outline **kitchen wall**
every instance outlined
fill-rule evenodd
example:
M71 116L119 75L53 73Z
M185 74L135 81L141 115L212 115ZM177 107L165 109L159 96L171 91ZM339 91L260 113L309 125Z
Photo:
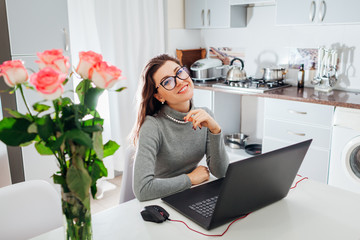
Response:
M295 48L317 48L321 46L329 47L337 49L339 53L339 81L336 88L351 91L360 91L360 24L337 25L285 26L278 26L275 24L276 10L276 5L255 6L247 9L247 27L243 28L219 29L195 30L187 30L182 27L183 18L178 18L178 24L169 24L168 39L168 52L174 54L176 48L182 49L215 46L213 47L230 47L243 49L245 53L245 69L248 76L261 76L261 68L273 65L286 64L288 63L290 52ZM262 139L263 99L252 97L243 97L242 106L242 131L259 139ZM288 71L288 82L295 84L297 69ZM169 5L169 12L177 10ZM176 0L177 4L183 3L183 0ZM308 79L305 86L311 86ZM174 16L170 12L167 16ZM172 23L177 20L171 19Z

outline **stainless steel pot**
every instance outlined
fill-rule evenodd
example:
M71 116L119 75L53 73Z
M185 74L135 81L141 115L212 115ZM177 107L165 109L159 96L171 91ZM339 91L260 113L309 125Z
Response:
M246 73L244 69L244 64L242 60L238 58L234 58L231 62L230 65L230 69L228 70L226 80L231 82L232 81L237 81L235 82L246 80ZM237 60L241 62L241 67L236 65L233 65L234 61L236 61Z
M207 59L202 59L198 60L192 64L190 68L191 72L192 79L195 80L212 80L218 78L222 76L222 70L223 68L222 61L218 59L205 58Z
M263 79L268 82L273 81L283 80L286 73L285 69L283 68L263 68Z
M242 133L237 133L233 134L227 135L225 137L226 139L225 144L232 148L244 148L247 140L248 140L248 135L246 135Z

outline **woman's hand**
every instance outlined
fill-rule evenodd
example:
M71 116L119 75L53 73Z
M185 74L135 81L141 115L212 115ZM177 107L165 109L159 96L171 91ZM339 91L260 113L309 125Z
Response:
M207 167L203 166L198 166L198 167L194 169L191 173L187 174L191 181L192 185L196 185L206 181L209 180L209 170Z
M217 134L221 132L221 129L219 125L205 110L201 109L197 109L195 110L191 110L184 118L185 121L191 121L193 124L194 131L198 126L201 129L203 126L208 128L212 134Z

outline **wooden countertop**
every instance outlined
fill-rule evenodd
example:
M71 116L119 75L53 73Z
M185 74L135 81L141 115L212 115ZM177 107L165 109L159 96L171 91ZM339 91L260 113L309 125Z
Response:
M298 87L289 87L270 91L262 93L240 92L242 91L215 88L208 86L195 86L196 89L200 89L231 93L233 94L250 95L260 97L274 98L288 100L321 104L335 106L360 109L360 93L343 91L341 90L334 90L328 93L326 92L314 91L314 89L308 87L301 89L296 88Z

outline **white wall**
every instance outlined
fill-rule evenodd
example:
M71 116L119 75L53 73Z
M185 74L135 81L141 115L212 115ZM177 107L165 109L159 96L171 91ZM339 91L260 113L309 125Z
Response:
M360 25L336 25L322 26L318 25L304 26L276 26L275 22L276 6L272 5L269 6L257 6L248 8L248 20L247 27L243 28L219 29L194 30L174 29L169 29L169 53L174 52L176 48L180 48L209 47L209 46L220 47L224 46L240 48L245 50L245 69L248 76L262 76L261 69L270 65L287 64L290 50L294 48L317 48L320 46L330 47L338 50L340 59L339 68L339 80L337 88L352 91L360 91ZM242 106L242 131L257 139L262 139L263 103L263 99L252 97L243 97ZM294 76L296 76L297 70L290 70L288 74L289 79L288 82L295 84ZM305 86L310 86L308 80Z

